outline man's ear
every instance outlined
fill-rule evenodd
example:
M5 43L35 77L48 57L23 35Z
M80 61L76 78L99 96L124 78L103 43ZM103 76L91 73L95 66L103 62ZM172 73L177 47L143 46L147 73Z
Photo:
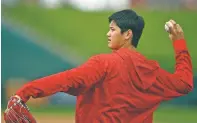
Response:
M129 30L125 32L125 39L128 40L132 38L133 34L131 29L129 29Z

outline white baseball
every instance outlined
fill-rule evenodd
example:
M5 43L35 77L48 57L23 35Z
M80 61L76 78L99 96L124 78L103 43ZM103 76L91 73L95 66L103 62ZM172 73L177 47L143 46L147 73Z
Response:
M165 29L168 33L169 32L169 28L174 26L173 25L170 21L168 23L167 21L165 25Z

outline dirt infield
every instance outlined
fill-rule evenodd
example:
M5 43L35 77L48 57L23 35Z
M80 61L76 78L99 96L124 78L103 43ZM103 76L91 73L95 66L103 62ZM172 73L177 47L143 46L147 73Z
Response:
M55 115L55 116L50 115L46 115L42 114L44 115L35 115L35 117L37 121L37 123L75 123L74 118L74 116L62 116L64 115L59 116ZM3 117L1 117L1 123L5 123L5 120L4 122ZM1 116L3 116L2 114Z
M36 119L38 123L72 123L76 122L74 121L74 117L68 116L53 116L49 115L51 116L43 115L41 116L36 116Z

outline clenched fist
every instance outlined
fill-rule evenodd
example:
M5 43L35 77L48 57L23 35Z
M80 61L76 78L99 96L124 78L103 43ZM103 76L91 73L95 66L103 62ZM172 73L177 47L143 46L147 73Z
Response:
M170 20L167 24L169 28L169 37L172 41L181 40L179 39L184 39L184 33L180 25L175 22L174 20Z

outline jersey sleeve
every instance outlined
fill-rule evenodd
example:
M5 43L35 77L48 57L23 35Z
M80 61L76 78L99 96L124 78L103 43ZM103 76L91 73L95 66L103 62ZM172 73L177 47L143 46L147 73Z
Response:
M175 67L175 71L173 74L168 72L161 68L158 69L157 80L159 83L157 84L163 87L163 96L166 100L183 95L189 93L193 88L193 80L192 63L191 58L188 50L186 44L185 40L178 40L173 43L173 45L175 53L176 64Z
M16 95L20 96L25 103L30 97L37 98L42 97L49 96L58 92L63 92L76 96L79 94L84 92L90 88L95 84L102 80L102 79L105 75L105 66L103 63L101 58L97 55L90 58L87 62L80 66L72 69L48 76L29 82L26 84L16 92Z

